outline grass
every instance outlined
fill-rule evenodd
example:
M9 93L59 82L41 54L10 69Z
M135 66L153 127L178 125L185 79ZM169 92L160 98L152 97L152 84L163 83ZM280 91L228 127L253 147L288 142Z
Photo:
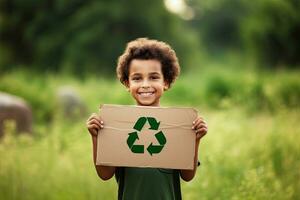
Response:
M199 155L202 163L193 181L186 183L182 181L182 191L184 199L284 199L300 199L300 162L299 158L300 154L300 127L298 123L300 119L299 104L299 72L258 73L254 72L246 73L242 71L233 73L229 70L216 73L214 70L201 73L188 73L182 76L174 86L162 99L162 104L169 106L189 106L196 107L209 123L209 132L200 145ZM1 199L50 199L116 199L117 191L117 185L114 179L105 182L98 179L92 163L92 155L91 142L85 126L85 121L90 112L97 112L100 103L123 104L134 104L125 89L116 81L93 77L82 80L77 80L71 77L64 76L46 75L39 77L33 76L28 73L21 71L3 75L0 80L0 90L9 92L23 97L31 104L35 117L34 131L33 135L16 135L13 122L6 122L6 136L0 140L0 193ZM63 85L71 85L79 93L87 107L88 112L81 118L71 119L65 119L61 114L55 96L57 89ZM217 86L222 83L222 87Z
M300 129L298 125L299 117L299 111L282 111L276 115L260 114L251 116L242 114L238 111L228 110L225 112L209 113L207 116L210 126L210 133L203 141L200 147L200 155L203 165L200 169L193 183L184 185L185 192L187 199L292 199L299 199L299 182L300 174L299 170L300 163L299 159L300 147L294 142L300 140L299 135Z

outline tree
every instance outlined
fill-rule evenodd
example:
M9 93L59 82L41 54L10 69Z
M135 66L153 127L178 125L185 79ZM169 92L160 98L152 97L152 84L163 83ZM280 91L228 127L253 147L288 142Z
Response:
M300 49L300 15L299 11L300 7L300 2L296 0L276 0L278 1L269 0L259 1L258 1L248 6L252 14L247 17L241 25L245 45L248 49L248 53L252 54L265 66L272 67L276 66L287 67L300 67L300 59L299 55Z
M278 66L285 67L300 67L300 58L299 54L300 50L300 0L255 0L251 1L239 0L185 0L189 5L194 8L195 13L195 17L190 23L193 28L197 31L200 39L207 49L211 52L225 52L229 50L233 50L241 55L245 55L256 59L261 66L268 67L274 67Z
M175 49L182 61L188 60L189 55L195 46L196 42L190 36L189 30L184 27L183 22L179 17L168 12L165 8L162 1L158 0L153 0L150 4L147 0L120 1L114 0L106 1L84 0L67 1L59 0L38 1L34 0L28 1L10 0L3 0L1 3L0 15L1 19L1 25L0 34L1 38L0 51L5 53L1 57L2 62L0 68L8 67L9 68L14 64L22 64L38 70L64 70L74 72L77 74L88 71L102 71L113 72L116 64L116 59L122 52L127 42L138 37L147 37L165 41L171 44Z

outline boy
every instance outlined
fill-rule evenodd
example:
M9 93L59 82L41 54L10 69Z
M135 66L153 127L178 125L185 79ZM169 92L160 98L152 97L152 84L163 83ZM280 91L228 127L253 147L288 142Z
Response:
M154 40L150 40L146 38L140 38L128 43L124 53L119 58L117 69L117 74L120 81L127 89L135 100L137 105L142 106L160 106L160 98L166 90L168 90L179 74L180 68L176 55L173 49L166 43ZM173 200L181 199L180 178L186 181L192 180L195 175L197 167L198 149L200 140L207 132L207 124L199 115L194 121L191 128L195 130L196 138L194 168L193 170L179 170L151 168L121 167L103 166L95 165L97 173L102 180L107 180L115 175L119 186L118 199L141 200L149 199L154 200L160 199L164 200L175 199ZM93 152L94 164L96 163L97 149L97 132L104 127L104 123L100 116L93 113L87 121L87 127L92 137L93 147Z

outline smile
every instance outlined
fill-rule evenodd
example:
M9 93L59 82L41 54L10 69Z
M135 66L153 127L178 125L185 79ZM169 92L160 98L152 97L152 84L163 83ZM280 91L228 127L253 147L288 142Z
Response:
M138 92L138 96L139 95L143 97L148 97L154 94L154 92Z

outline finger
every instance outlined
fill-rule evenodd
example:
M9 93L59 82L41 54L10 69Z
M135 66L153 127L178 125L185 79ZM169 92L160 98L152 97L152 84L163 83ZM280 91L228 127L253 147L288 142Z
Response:
M88 122L89 121L93 119L95 119L99 121L102 121L101 117L99 115L95 113L94 113L88 118Z
M203 127L205 128L201 128L196 130L196 134L201 133L199 134L204 134L202 133L206 134L207 132L207 128Z
M198 117L196 118L198 119L194 120L192 129L195 129L196 126L198 126L198 124L204 121L202 117Z
M91 116L87 121L86 124L90 124L95 123L99 124L99 126L103 125L104 124L103 120L99 117L95 116Z
M200 119L198 117L197 119L193 121L193 124L192 129L195 129L198 124Z
M104 124L99 121L95 119L92 119L92 120L88 122L88 125L96 124L100 127L104 126L102 125Z
M100 122L102 121L101 118L100 118L96 116L92 116L86 121L89 122L93 120L96 120Z
M197 130L203 128L207 128L205 129L209 128L206 126L208 125L202 122L198 124L197 124L194 129Z
M202 119L202 120L204 119L200 116L198 116L193 122L193 124L196 124L197 121Z
M92 113L88 119L87 121L88 121L97 116L97 114L96 113Z
M200 119L197 119L195 124L198 124L202 123L207 124L205 120L202 118L198 118Z
M93 124L88 126L88 130L96 129L97 131L101 129L100 128L97 124Z
M199 139L203 137L204 135L205 134L198 133L196 136L197 139Z

